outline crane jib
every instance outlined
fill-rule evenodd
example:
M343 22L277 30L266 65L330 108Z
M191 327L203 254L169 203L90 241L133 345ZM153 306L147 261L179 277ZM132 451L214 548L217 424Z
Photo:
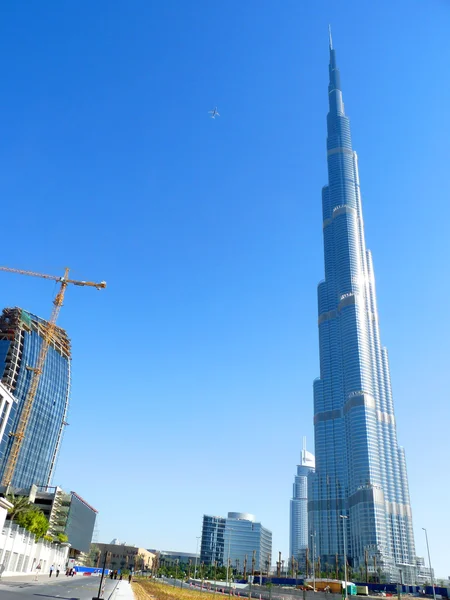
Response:
M97 289L102 289L106 288L106 282L104 281L97 283L85 281L69 280L67 277L70 269L65 268L65 274L63 277L44 274L0 266L0 270L19 274L47 279L59 282L61 285L60 289L54 300L54 307L45 332L43 337L43 341L35 367L25 367L33 372L29 389L25 398L17 429L17 431L9 434L13 441L2 478L1 485L8 486L12 483L22 443L25 436L29 419L48 351L49 343L56 328L56 323L63 301L68 283L79 286L94 287Z

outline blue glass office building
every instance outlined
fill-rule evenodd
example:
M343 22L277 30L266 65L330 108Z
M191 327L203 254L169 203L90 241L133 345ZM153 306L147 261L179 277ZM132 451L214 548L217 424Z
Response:
M247 574L251 574L253 566L256 572L260 570L267 572L270 568L272 548L272 533L255 520L253 514L230 512L227 518L204 515L203 520L200 558L201 562L210 565L227 566L229 559L232 569L243 574L245 561L247 561Z
M314 416L316 472L309 478L310 490L308 505L310 533L316 532L316 551L323 565L335 565L336 555L342 565L345 536L348 561L355 570L364 566L364 558L367 551L370 569L380 569L389 579L398 581L401 567L405 583L414 579L415 549L404 449L398 446L387 350L381 346L372 256L366 248L364 231L357 158L352 146L349 120L344 111L339 70L330 35L329 101L327 149L328 183L322 192L325 278L318 286L318 297L320 360L320 377L314 383Z
M32 485L45 486L50 484L61 442L68 406L70 386L70 342L64 330L57 328L50 346L30 415L30 419L20 451L13 479L11 485L17 488L26 488ZM11 409L6 427L0 442L0 479L3 475L13 440L8 434L16 430L25 399L30 385L32 372L28 367L36 365L46 321L19 308L3 309L0 319L0 374L2 382L13 394L17 401Z

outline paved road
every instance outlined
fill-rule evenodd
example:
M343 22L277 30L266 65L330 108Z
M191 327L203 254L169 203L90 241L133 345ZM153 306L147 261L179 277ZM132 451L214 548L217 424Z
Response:
M7 578L0 580L0 600L50 600L54 599L65 600L90 600L97 596L100 579L99 577L85 577L78 575L73 577L60 576L57 580L55 577L49 578L41 574L38 582L33 581L32 577L25 577L20 580L18 578L10 579ZM104 599L108 600L115 587L118 582L107 578Z

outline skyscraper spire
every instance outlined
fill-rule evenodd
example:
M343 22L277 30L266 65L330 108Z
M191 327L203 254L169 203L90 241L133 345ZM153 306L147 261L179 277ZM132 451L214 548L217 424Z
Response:
M331 26L330 23L328 27L329 37L329 49L332 50L333 48L332 35L331 30Z
M383 571L388 580L399 581L399 568L403 569L403 582L413 583L414 575L415 549L405 460L402 448L398 445L387 350L381 346L372 256L366 248L357 158L352 146L350 123L344 111L339 71L330 31L329 110L327 117L327 149L328 183L323 189L322 196L325 278L318 286L320 377L314 383L314 417L316 472L309 476L308 505L309 530L317 532L316 547L323 564L332 564L336 556L344 556L344 547L354 569L365 567L365 550Z
M328 87L329 99L329 114L344 114L344 108L342 96L340 72L336 60L336 51L330 44L329 74L329 83ZM330 129L330 125L332 124L329 120L328 125L328 132Z

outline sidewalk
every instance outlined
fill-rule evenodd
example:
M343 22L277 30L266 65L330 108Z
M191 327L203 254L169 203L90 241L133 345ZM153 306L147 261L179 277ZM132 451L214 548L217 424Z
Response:
M127 580L123 580L118 582L118 584L114 590L109 597L112 600L135 600L135 596L131 584L129 584Z

